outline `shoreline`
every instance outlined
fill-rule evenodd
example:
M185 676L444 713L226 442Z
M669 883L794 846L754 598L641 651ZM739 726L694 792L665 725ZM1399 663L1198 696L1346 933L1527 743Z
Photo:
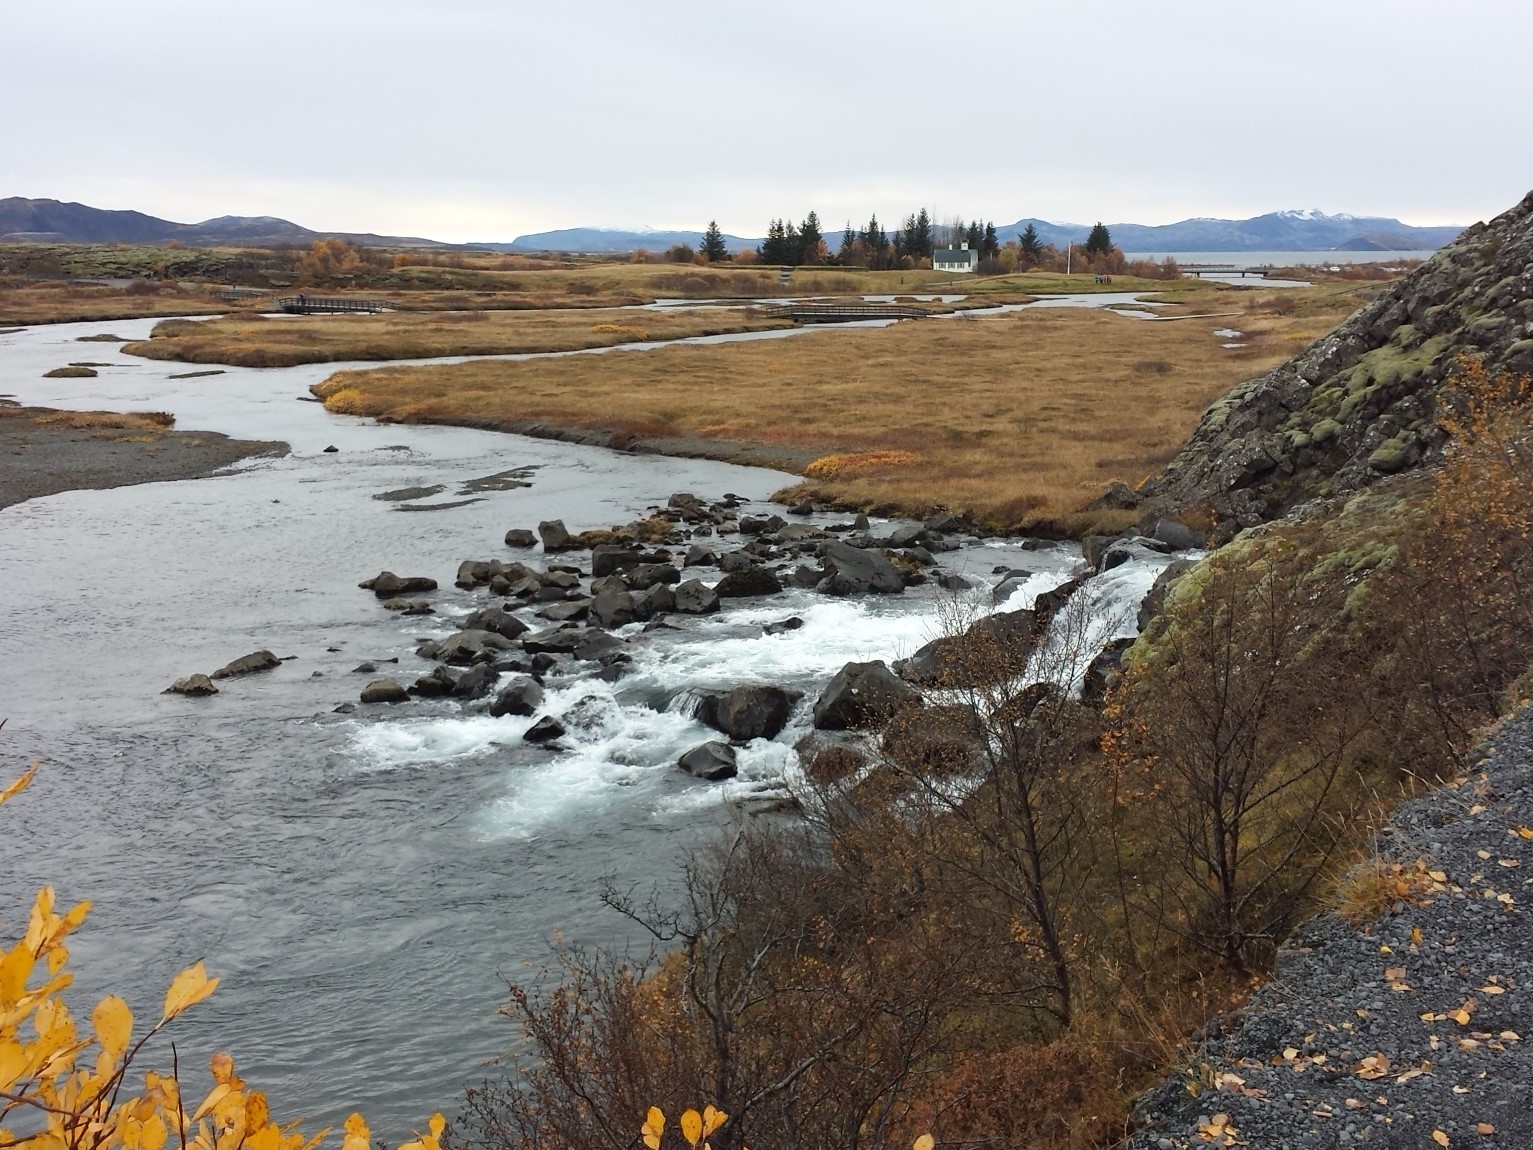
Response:
M214 432L178 431L150 425L130 413L83 413L60 409L4 404L0 410L0 510L29 500L73 490L99 490L145 483L201 478L216 474L238 461L259 456L288 454L287 443L239 440ZM91 417L72 426L71 417Z

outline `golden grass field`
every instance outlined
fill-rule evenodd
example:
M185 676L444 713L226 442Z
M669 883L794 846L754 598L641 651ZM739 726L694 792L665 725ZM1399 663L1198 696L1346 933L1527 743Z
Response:
M0 287L0 327L145 317L217 314L228 309L228 305L213 299L206 293L188 289L163 288L150 291L52 281L37 281L18 286Z
M210 320L167 321L155 326L150 339L126 344L122 351L154 359L255 367L289 366L304 363L565 351L637 342L792 327L791 323L750 308L701 308L682 311L582 310L419 312L267 318L257 314L236 314Z
M1055 526L1075 533L1109 525L1102 518L1078 513L1114 479L1135 485L1170 460L1209 403L1237 384L1285 360L1361 304L1360 288L1242 290L1199 285L1180 294L1166 321L1147 321L1098 311L1041 309L999 317L908 321L886 329L814 332L784 340L661 349L633 354L386 368L338 373L314 389L332 411L410 422L485 420L509 426L530 420L574 429L601 428L639 436L697 441L697 454L707 454L707 442L782 445L797 457L826 456L804 468L806 490L851 506L883 504L914 513L935 507L972 510L996 528ZM1228 327L1246 332L1245 347L1227 350L1212 330Z

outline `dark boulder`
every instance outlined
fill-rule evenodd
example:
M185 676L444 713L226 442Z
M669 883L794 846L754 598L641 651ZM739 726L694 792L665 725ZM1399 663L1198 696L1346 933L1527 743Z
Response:
M1087 579L1083 576L1069 580L1055 588L1040 594L1034 599L1033 610L1036 616L1036 625L1038 629L1046 628L1057 613L1081 587L1085 585Z
M236 677L272 669L280 665L280 660L268 650L263 649L241 657L216 670L212 675L214 680Z
M802 628L804 624L803 618L792 616L787 618L767 624L763 629L765 635L775 635L782 634Z
M504 651L513 649L516 644L509 639L492 631L463 629L436 644L427 644L416 652L444 663L464 665L470 664L483 652Z
M492 664L478 663L459 676L452 693L455 697L468 698L478 698L492 692L498 680L499 674Z
M1180 578L1197 565L1195 561L1182 559L1173 561L1162 570L1140 604L1136 621L1139 630L1144 631L1163 608L1167 596L1171 588Z
M583 632L572 652L575 658L583 661L608 663L620 658L627 661L627 644L622 640L600 630L588 629Z
M498 607L489 607L471 614L462 622L462 629L490 631L508 639L518 639L530 629L522 620Z
M691 579L679 584L674 590L675 611L680 614L707 614L718 611L719 599L713 588L696 579Z
M579 548L561 520L541 521L537 529L545 552L552 553Z
M785 727L794 705L802 695L771 686L744 686L720 693L703 695L695 715L699 721L724 733L737 742L746 742L758 738L772 739Z
M867 593L902 593L905 587L905 580L898 568L880 553L855 547L837 539L824 544L819 550L826 574L818 585L818 590L826 594L845 596Z
M591 562L591 573L594 578L617 574L631 569L644 562L644 554L639 550L616 544L601 544L593 548Z
M357 584L361 588L370 590L380 599L389 599L397 596L437 590L438 584L434 579L427 577L400 577L389 571L383 571L378 576Z
M703 566L713 566L717 564L718 558L717 553L711 548L705 545L695 543L689 548L684 561L684 566L688 567Z
M522 638L522 648L530 654L571 654L587 633L584 628L555 627L543 631L530 633Z
M1116 684L1121 676L1122 659L1135 640L1130 637L1116 639L1107 644L1090 663L1083 677L1081 689L1081 701L1087 705L1098 707L1105 703L1107 694Z
M408 690L409 694L421 697L442 697L452 694L457 686L457 677L446 666L438 666L426 675L418 678Z
M634 622L639 618L634 597L630 591L604 590L591 601L590 614L592 621L601 626L611 628L620 627Z
M680 757L678 764L682 770L695 777L711 781L719 781L735 777L738 772L735 749L728 744L718 741L709 741L691 749Z
M565 727L554 717L546 715L537 720L522 736L525 741L537 744L550 742L563 736L566 732Z
M584 620L589 614L594 600L587 598L561 600L538 611L537 616L553 622L561 623Z
M399 703L408 701L410 696L404 687L394 680L386 678L370 681L360 692L360 701L364 703Z
M719 570L726 573L743 572L752 569L756 562L755 558L751 553L744 550L732 550L717 557L716 565Z
M501 690L492 704L489 712L492 717L501 717L507 715L532 716L544 702L544 689L531 678L523 678L512 682Z
M772 572L762 568L753 568L748 570L735 572L725 575L714 587L715 594L720 598L734 598L760 596L780 593L784 588Z
M907 705L920 703L920 692L899 678L881 661L847 663L829 683L814 706L814 726L823 730L856 729L879 725Z
M1187 526L1178 520L1169 518L1162 518L1157 520L1150 537L1176 550L1190 550L1202 548L1206 542L1206 535Z
M681 571L673 563L643 563L626 572L623 578L627 587L635 591L643 591L660 584L678 584L681 579Z
M218 694L219 690L207 675L198 673L177 680L161 693L171 693L194 697L203 697Z
M639 619L648 620L663 613L676 610L676 595L672 587L662 583L657 583L635 597L635 613Z
M532 548L538 543L538 537L533 531L525 529L512 529L507 531L504 540L506 546L518 548Z

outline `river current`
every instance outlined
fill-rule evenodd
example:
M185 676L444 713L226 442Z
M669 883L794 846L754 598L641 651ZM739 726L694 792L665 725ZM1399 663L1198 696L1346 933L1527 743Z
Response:
M642 947L642 940L597 898L604 875L669 886L678 854L758 799L786 794L798 772L791 744L808 729L808 706L845 661L905 656L939 633L953 595L926 586L898 596L839 601L792 589L636 641L632 671L614 684L591 679L551 684L546 710L578 714L562 751L535 750L519 738L531 719L494 718L442 699L335 714L367 680L357 663L397 658L404 683L431 668L413 649L489 599L451 586L462 558L542 559L504 546L504 531L559 517L574 531L630 521L678 490L713 499L731 492L764 515L768 495L796 477L762 469L617 452L457 428L385 425L333 415L306 399L308 386L347 364L227 372L176 381L189 367L124 357L113 344L74 342L83 335L147 336L151 320L45 326L0 336L0 392L34 405L174 412L178 427L290 442L291 456L249 461L216 478L57 494L0 510L0 783L40 760L38 781L0 814L0 937L14 936L36 887L51 882L65 905L88 898L95 907L73 946L78 1014L109 990L123 994L141 1020L154 1016L171 974L200 957L223 984L174 1028L184 1071L224 1048L281 1113L328 1125L359 1108L378 1134L395 1140L437 1108L449 1113L488 1060L515 1047L515 1028L498 1014L507 978L535 980L553 934L580 944ZM808 692L786 732L742 750L740 778L724 785L693 780L673 767L678 754L712 736L677 700L686 688L771 683ZM1019 608L1079 570L1076 547L975 540L939 559L974 582L967 609ZM1094 581L1101 639L1133 632L1133 608L1161 564L1134 561ZM355 584L383 569L438 579L437 617L401 618ZM289 660L270 673L225 681L210 700L161 694L171 681L264 647ZM445 509L405 513L382 493L439 484ZM996 567L1032 573L1006 603L990 603ZM44 371L79 359L104 363L95 379L42 379ZM475 491L464 484L515 469L528 486ZM767 637L762 624L794 614L802 629Z

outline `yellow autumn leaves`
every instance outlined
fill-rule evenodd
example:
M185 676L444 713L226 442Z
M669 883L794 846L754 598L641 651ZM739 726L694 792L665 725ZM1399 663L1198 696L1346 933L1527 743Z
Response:
M712 1150L705 1140L728 1120L728 1115L710 1104L700 1113L694 1109L685 1110L678 1120L679 1130L683 1137L694 1150L702 1143L703 1150ZM666 1126L665 1116L658 1107L650 1107L641 1130L643 1141L650 1150L659 1150Z
M172 1140L182 1150L315 1150L329 1131L306 1137L295 1124L273 1121L264 1093L247 1089L228 1054L214 1054L209 1065L215 1086L189 1116L184 1108L178 1079L145 1071L142 1091L135 1094L127 1085L128 1072L146 1042L182 1013L209 997L219 985L199 961L177 974L168 986L160 1017L134 1042L134 1015L122 997L108 994L92 1010L88 1030L78 1026L62 995L72 982L66 938L84 922L91 905L83 901L62 914L55 910L55 892L47 886L37 893L22 937L0 953L0 1150L26 1145L27 1150L162 1150ZM370 1133L360 1114L347 1119L341 1150L372 1150ZM439 1150L446 1123L439 1113L431 1118L428 1131L399 1150ZM35 776L36 766L0 792L0 805L25 790ZM28 1130L21 1134L8 1127L14 1116L24 1116Z

